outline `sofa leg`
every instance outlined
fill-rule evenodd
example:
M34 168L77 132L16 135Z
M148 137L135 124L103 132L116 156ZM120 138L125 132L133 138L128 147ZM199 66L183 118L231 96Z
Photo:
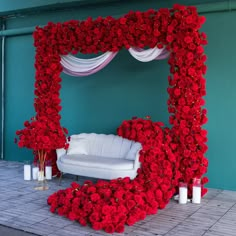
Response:
M60 173L59 181L58 185L61 186L62 176L63 176L63 172Z
M79 176L77 174L76 176L76 181L80 180L79 179Z

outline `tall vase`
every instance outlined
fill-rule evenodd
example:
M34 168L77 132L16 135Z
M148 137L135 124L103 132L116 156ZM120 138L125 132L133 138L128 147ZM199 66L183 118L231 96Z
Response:
M38 179L37 184L34 189L37 190L42 190L40 191L48 190L49 188L49 187L45 178L45 165L44 167L45 159L43 158L39 158L39 164Z

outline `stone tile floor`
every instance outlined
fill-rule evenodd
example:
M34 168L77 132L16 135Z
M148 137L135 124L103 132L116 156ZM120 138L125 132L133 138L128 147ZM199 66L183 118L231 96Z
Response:
M80 236L109 235L101 231L95 231L89 227L84 227L77 223L57 215L50 213L49 208L46 202L48 196L52 193L58 190L70 186L70 183L75 180L74 177L67 175L63 178L62 185L58 187L58 179L54 179L49 182L50 189L46 191L34 191L35 181L23 181L23 163L15 162L0 161L0 225L6 226L43 236ZM146 217L146 219L137 223L133 226L127 226L124 234L113 234L115 235L146 236L144 235L175 236L236 236L236 191L226 191L213 189L209 189L209 193L203 198L200 205L189 203L185 205L179 205L176 201L172 200L168 206L164 210L159 210L158 214ZM80 178L79 183L83 182L86 178Z

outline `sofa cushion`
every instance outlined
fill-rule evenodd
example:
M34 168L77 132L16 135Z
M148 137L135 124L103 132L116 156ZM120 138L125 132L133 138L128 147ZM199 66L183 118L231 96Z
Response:
M72 139L71 139L69 143L69 147L67 151L68 156L69 155L78 154L83 154L87 155L88 154L89 146L89 141L87 139L81 138L74 138Z
M107 135L103 134L88 133L90 134L82 133L83 134L76 135L72 135L71 138L70 147L71 145L72 147L72 153L69 146L68 154L86 154L94 156L99 156L113 158L125 158L134 142L116 135L111 134ZM82 139L86 140L86 142L81 142ZM78 146L76 148L76 141ZM79 150L82 149L82 152ZM82 145L81 149L80 145ZM73 141L72 145L71 144Z
M87 167L97 168L106 169L113 170L111 169L118 170L129 170L134 168L134 162L130 160L115 158L103 157L99 156L87 155L65 155L61 157L60 160L63 163L68 164L76 166L77 165Z

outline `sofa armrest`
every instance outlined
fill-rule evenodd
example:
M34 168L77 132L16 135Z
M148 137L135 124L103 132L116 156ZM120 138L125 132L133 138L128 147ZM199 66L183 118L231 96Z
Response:
M134 169L138 170L136 169L140 168L141 164L139 160L140 154L139 155L140 149L136 154L136 156L134 162Z
M63 148L59 148L61 149L56 149L57 159L58 159L62 156L66 154L66 150Z

